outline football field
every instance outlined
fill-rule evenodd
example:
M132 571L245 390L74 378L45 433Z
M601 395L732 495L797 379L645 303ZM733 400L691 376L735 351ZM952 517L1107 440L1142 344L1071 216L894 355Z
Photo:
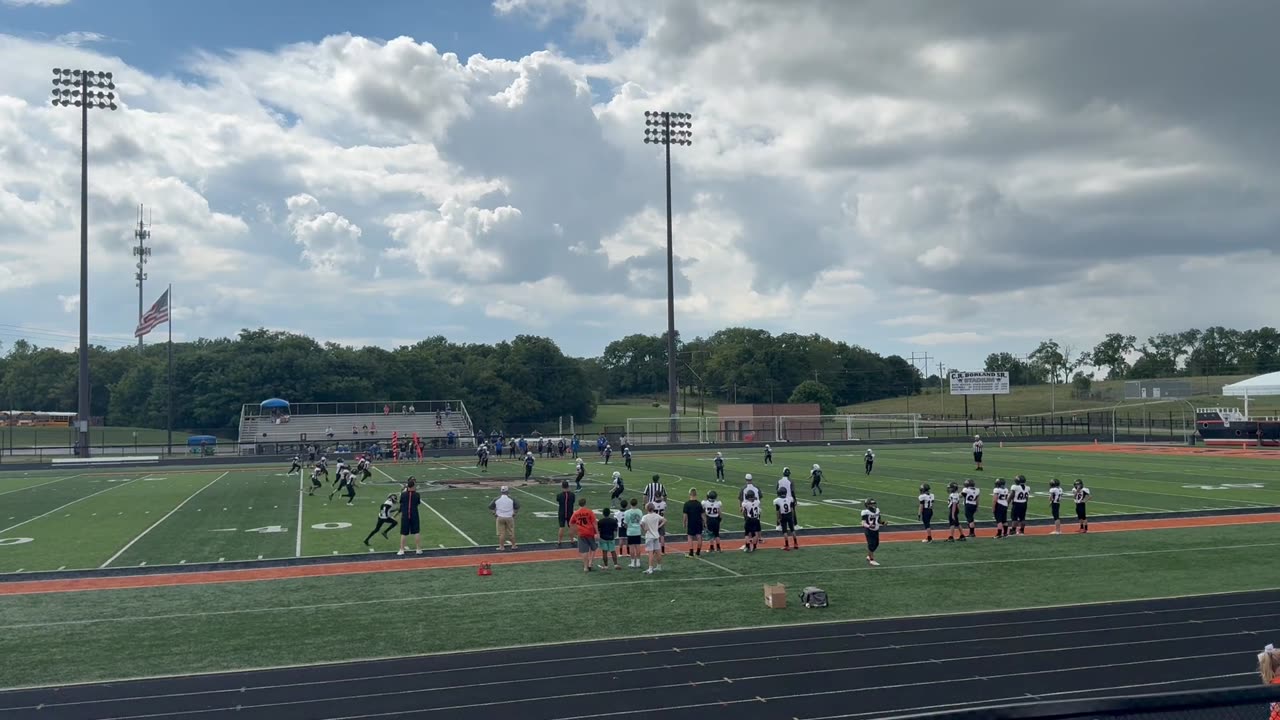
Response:
M424 492L424 548L489 547L496 541L492 516L486 508L501 484L508 484L521 505L516 534L521 545L557 541L556 501L559 478L573 476L573 460L539 458L534 475L551 481L524 483L519 461L494 459L485 473L466 457L427 460L421 463L378 464L349 507L341 495L330 499L331 483L309 495L310 482L280 465L217 466L211 469L168 468L0 473L0 573L178 565L387 552L396 549L397 538L374 537L369 548L361 542L375 525L378 505L412 475ZM802 529L856 527L864 498L876 498L889 525L915 525L918 486L927 481L944 507L947 482L973 478L984 493L979 520L990 520L989 495L994 478L1024 474L1034 492L1029 519L1048 518L1047 481L1056 476L1066 488L1078 477L1091 489L1090 517L1280 507L1280 486L1274 461L1224 456L1133 455L1082 451L1078 448L988 448L985 472L974 472L967 445L877 446L874 473L864 474L861 447L777 448L774 465L764 466L761 450L724 447L727 483L716 483L712 462L716 448L676 452L636 452L630 473L616 454L607 466L594 453L586 456L588 473L581 493L597 511L608 505L612 471L623 473L627 498L638 496L653 474L660 475L671 499L671 535L679 535L679 506L693 487L701 498L715 489L726 503L725 531L740 531L736 499L744 474L751 473L764 493L766 531L771 524L773 488L784 467L791 467L800 501L798 519ZM807 474L815 462L825 471L821 495L812 494Z

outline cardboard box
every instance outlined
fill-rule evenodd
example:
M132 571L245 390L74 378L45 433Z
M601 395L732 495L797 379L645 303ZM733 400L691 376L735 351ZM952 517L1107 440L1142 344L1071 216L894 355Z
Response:
M784 585L780 584L764 584L764 597L766 606L773 609L784 609L786 606L786 589Z

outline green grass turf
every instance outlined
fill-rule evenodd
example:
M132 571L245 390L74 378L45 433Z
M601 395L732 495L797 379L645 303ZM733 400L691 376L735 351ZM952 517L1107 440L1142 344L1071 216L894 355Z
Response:
M1280 566L1259 560L1273 555L1280 543L1273 525L1026 537L997 541L985 538L963 544L888 543L878 553L882 568L867 567L861 546L811 547L791 554L769 549L751 555L729 551L706 560L668 556L663 573L650 577L628 568L584 574L574 560L499 566L485 579L469 568L234 584L84 592L55 595L0 597L0 656L24 658L8 666L0 684L18 686L368 658L524 644L817 621L967 612L1280 587ZM812 612L795 604L796 591L815 584L830 592L832 606ZM779 611L763 607L762 584L785 582L791 606Z
M517 461L493 461L487 474L477 473L472 460L461 458L400 465L378 464L371 484L360 486L354 506L347 506L342 496L329 500L329 483L315 496L299 495L300 477L286 475L287 466L235 466L225 470L150 469L77 474L70 470L0 474L0 572L114 567L284 558L394 550L398 539L375 537L369 549L360 542L375 524L379 503L412 474L424 482L423 543L427 548L487 546L497 541L488 505L497 489L465 485L481 476L495 482L523 475ZM673 534L680 532L679 506L693 487L702 495L715 488L726 502L725 531L741 530L736 499L743 473L751 472L766 496L765 529L771 525L771 495L784 465L792 467L801 501L797 515L802 528L855 527L864 498L876 497L889 524L914 526L919 483L928 481L941 499L947 482L973 476L988 497L994 477L1025 473L1035 493L1030 518L1047 517L1047 480L1057 475L1066 487L1079 476L1093 491L1090 516L1280 506L1280 485L1273 461L1208 456L1170 457L989 447L986 473L973 473L967 446L878 447L875 473L862 473L862 447L778 447L773 467L763 466L760 450L724 448L729 483L714 483L713 448L681 453L636 452L633 472L626 472L617 455L608 467L589 455L587 480L582 493L597 510L608 504L610 476L615 467L624 474L628 497L638 496L652 474L659 474L670 493ZM520 543L557 540L555 485L525 485L509 480L522 507L516 530ZM539 459L537 474L572 474L571 459ZM806 474L815 461L825 468L824 495L812 497ZM978 518L989 521L989 500L985 499ZM440 489L447 480L460 485L455 489Z
M72 428L42 427L12 427L0 425L0 440L4 447L24 448L33 447L67 447L73 445L77 439ZM128 427L95 427L90 430L91 447L112 446L132 446L135 441L134 433L137 433L136 441L138 445L148 445L163 444L167 442L168 434L166 430L159 429ZM185 445L189 434L184 432L174 431L173 436L174 445Z

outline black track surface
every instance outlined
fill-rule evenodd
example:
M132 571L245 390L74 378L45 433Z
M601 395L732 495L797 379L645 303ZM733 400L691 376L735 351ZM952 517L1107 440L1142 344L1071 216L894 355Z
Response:
M908 711L981 707L1012 702L1181 691L1236 686L1250 682L1257 649L1280 634L1280 590L1165 600L956 616L853 622L608 641L381 661L7 692L0 694L0 718L138 718L217 717L313 720L320 718L425 718L457 720L713 719L754 720L882 717ZM996 605L1015 598L992 597Z

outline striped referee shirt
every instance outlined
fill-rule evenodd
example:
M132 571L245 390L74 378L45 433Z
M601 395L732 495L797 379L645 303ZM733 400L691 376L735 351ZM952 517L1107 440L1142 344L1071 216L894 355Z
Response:
M656 498L665 496L666 494L665 487L659 482L655 481L648 484L643 492L648 502L653 502Z

